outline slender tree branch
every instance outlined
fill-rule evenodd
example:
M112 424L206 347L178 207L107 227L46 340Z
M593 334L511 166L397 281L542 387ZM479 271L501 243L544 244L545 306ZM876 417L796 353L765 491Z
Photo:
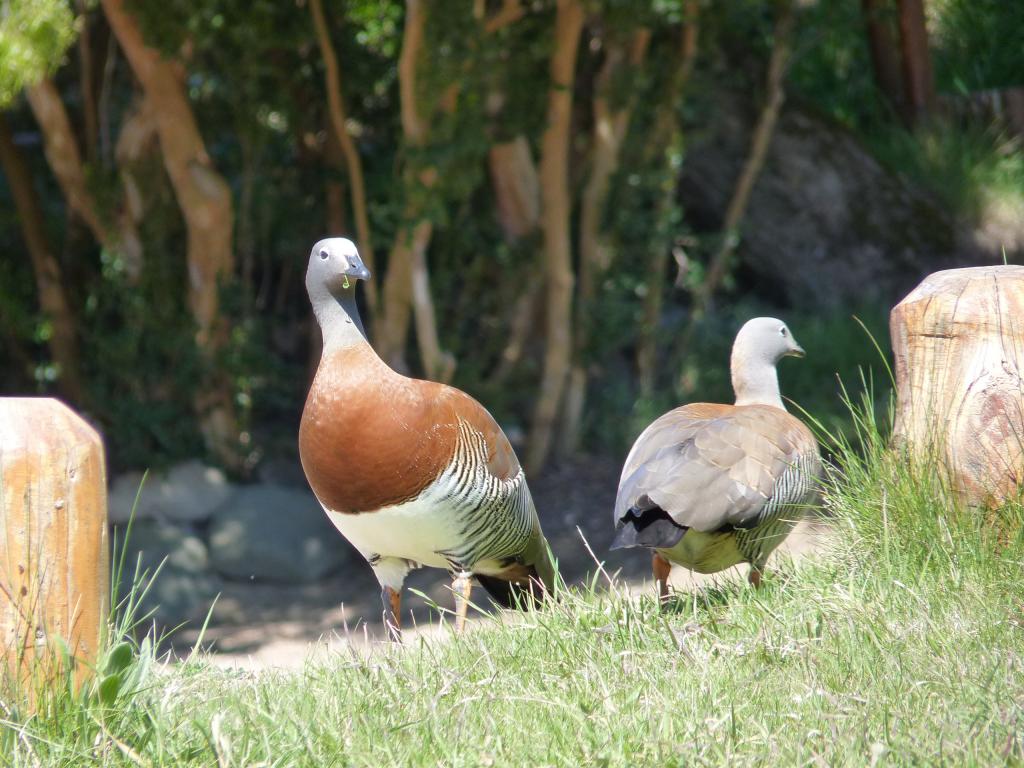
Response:
M347 120L342 93L341 73L336 54L330 36L321 0L310 0L310 6L319 45L325 66L329 116L334 135L343 153L351 184L351 198L361 256L371 272L376 268L367 209L367 199L361 158L347 127ZM378 309L378 297L375 283L369 282L364 285L371 330L371 336Z
M547 459L551 448L556 419L562 402L572 354L572 307L573 277L570 229L571 199L569 191L569 148L572 98L578 47L585 16L580 0L559 0L556 11L554 48L549 65L550 78L547 127L543 135L541 161L542 223L547 294L544 368L527 447L526 472L538 472Z
M778 5L778 13L775 24L773 46L769 60L765 101L752 135L749 152L737 182L723 221L721 242L710 261L704 281L695 293L690 319L681 340L680 349L686 353L697 323L703 316L710 300L724 278L739 240L739 230L755 184L763 167L785 96L784 82L792 46L792 38L795 25L795 10L792 0L782 0Z
M525 11L520 0L504 0L502 8L493 16L485 22L484 27L486 33L490 34L494 33L518 20L524 15Z
M13 136L4 116L0 112L0 162L12 193L19 222L35 275L40 307L53 326L48 342L53 359L59 367L58 389L67 398L78 405L83 403L84 390L79 368L78 344L75 319L64 286L62 270L48 243L43 216L32 182L30 173L14 142Z

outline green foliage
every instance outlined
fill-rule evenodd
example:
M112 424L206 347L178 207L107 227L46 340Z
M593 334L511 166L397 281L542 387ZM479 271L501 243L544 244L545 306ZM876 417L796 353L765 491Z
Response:
M1021 86L1021 42L1024 37L1024 5L1018 2L1005 2L1001 0L936 0L930 9L934 19L934 42L936 46L936 77L941 89L962 93Z
M1004 201L1016 206L1024 193L1024 157L1019 142L1009 140L991 126L974 121L955 123L940 118L912 132L903 127L878 93L869 52L862 9L857 3L817 3L802 12L791 75L792 85L805 100L858 133L883 164L934 195L947 209L968 219L977 219L988 203ZM1013 3L942 0L931 7L932 55L939 91L959 95L980 90L1019 85L1021 61L1019 40L1024 33L1024 5ZM898 36L898 27L893 23L893 34Z
M24 87L32 84L56 70L75 36L75 18L67 0L8 0L0 5L0 107L5 107L13 101Z
M1024 205L1024 153L1019 140L1008 139L994 128L963 127L937 122L914 133L895 127L880 130L867 137L873 152L883 163L929 191L949 209L971 220L978 220L989 205L1004 203L1014 206Z
M184 258L148 259L140 284L131 286L117 270L117 262L103 256L107 266L92 286L85 303L82 326L85 372L96 414L117 439L109 441L110 461L116 467L156 467L202 453L202 444L195 421L190 416L194 386L201 376L201 364L194 342L194 327L184 305ZM169 253L182 254L181 245L171 245Z
M793 89L810 101L820 110L852 128L866 130L891 123L895 118L875 83L866 33L866 24L860 3L818 2L802 11L799 18L789 80Z
M588 451L621 451L650 418L685 399L728 400L727 350L736 326L751 313L783 314L809 349L809 359L781 367L785 394L822 413L835 413L833 373L855 370L868 346L845 315L819 317L772 306L777 297L734 292L701 327L691 360L678 360L673 350L687 310L688 293L668 287L676 271L668 252L682 245L689 256L688 289L702 281L701 264L717 242L692 236L673 189L691 135L699 129L723 82L750 107L759 103L776 7L766 0L701 3L699 66L676 116L684 132L666 151L651 134L679 53L682 0L586 0L588 18L577 66L570 185L575 195L587 181L594 81L608 41L648 24L653 34L643 75L622 75L610 88L615 106L634 98L636 106L604 217L615 253L588 323L587 363L593 374L586 425ZM458 357L457 384L478 395L506 423L523 427L534 403L543 339L538 331L516 369L500 384L493 380L519 294L541 278L540 236L509 246L496 223L486 152L493 143L525 136L536 160L545 125L555 4L526 2L524 17L489 36L467 2L425 3L426 25L417 99L431 133L424 147L403 147L397 81L405 9L401 0L357 0L324 8L342 69L343 92L351 130L363 160L379 276L386 272L386 253L411 206L432 220L431 281L443 344ZM309 361L308 306L301 281L305 254L326 227L324 182L340 183L348 198L348 174L327 154L324 70L307 4L238 0L127 0L148 42L170 56L187 58L187 89L211 160L233 187L237 274L222 286L222 305L232 330L217 373L230 378L253 462L264 452L292 451ZM196 353L186 300L185 229L158 152L143 159L132 175L142 187L145 272L139 285L129 284L121 253L101 251L68 211L41 152L36 126L22 103L10 117L44 204L50 248L60 261L77 323L89 402L80 404L103 424L114 467L163 465L201 450L193 413L198 388L207 377ZM813 106L854 130L884 163L968 218L994 202L1018 204L1024 188L1024 161L1018 145L983 127L938 125L911 135L898 126L874 88L860 3L801 3L788 86L790 101ZM938 1L930 5L936 72L945 92L1012 85L1020 57L1020 3ZM0 271L0 339L4 347L0 384L7 391L53 391L55 373L46 344L52 324L39 313L32 272L6 190L1 243L9 257ZM76 30L68 0L0 2L0 104L59 63ZM114 150L120 125L137 95L133 75L121 56L105 61L102 9L90 3L94 86L103 97L100 147L81 146L90 190L108 227L116 223L125 201ZM644 299L657 261L664 262L665 309L658 328L659 374L654 401L638 401L634 361ZM58 80L77 138L84 139L81 58L71 55ZM424 167L436 168L439 181L427 190L417 177ZM439 97L454 86L454 111L437 109ZM501 4L482 3L487 14Z

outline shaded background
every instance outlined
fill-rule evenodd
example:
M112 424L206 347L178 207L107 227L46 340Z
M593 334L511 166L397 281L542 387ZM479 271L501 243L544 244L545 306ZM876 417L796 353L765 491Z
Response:
M756 0L334 2L250 0L8 0L0 4L0 393L57 393L102 429L119 498L133 497L143 468L172 473L143 505L135 549L165 567L167 622L201 612L225 583L282 582L281 565L268 562L245 577L233 563L256 563L258 541L309 518L286 557L308 566L306 582L330 577L345 592L344 567L366 570L339 541L335 557L313 545L330 535L297 467L295 432L320 343L302 283L308 250L324 234L352 236L375 274L360 298L375 348L399 371L453 382L482 401L505 427L532 476L542 473L545 527L570 529L582 517L606 520L618 464L633 438L652 418L681 401L729 399L728 352L735 329L752 314L776 313L788 321L809 357L781 367L782 391L833 429L845 423L838 380L859 391L861 370L875 370L873 397L885 402L885 363L854 314L886 351L888 309L926 274L941 268L1017 261L1024 250L1024 5L996 0ZM211 489L206 500L182 497L180 488Z

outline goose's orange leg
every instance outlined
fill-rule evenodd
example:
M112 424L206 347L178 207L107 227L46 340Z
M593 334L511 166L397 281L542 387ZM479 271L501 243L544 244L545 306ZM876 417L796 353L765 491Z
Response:
M761 583L763 573L762 569L752 564L748 576L749 583L755 588L759 588Z
M401 623L401 595L400 591L387 586L383 586L381 595L384 608L384 621L388 636L392 640L396 642L402 642Z
M653 573L658 589L660 606L664 606L668 602L669 596L668 581L671 569L671 563L665 558L655 551L652 558L652 567Z
M472 588L471 574L468 572L460 572L454 577L452 588L455 599L455 630L456 634L461 634L465 627Z

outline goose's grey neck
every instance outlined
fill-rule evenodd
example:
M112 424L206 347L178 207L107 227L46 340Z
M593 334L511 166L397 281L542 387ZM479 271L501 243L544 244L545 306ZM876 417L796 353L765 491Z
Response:
M339 290L335 295L325 288L311 292L311 301L315 315L322 332L324 351L331 350L368 343L355 301L355 282L350 288Z
M756 359L737 360L734 355L732 370L732 383L736 398L735 405L767 405L786 410L781 397L775 363L766 360Z

